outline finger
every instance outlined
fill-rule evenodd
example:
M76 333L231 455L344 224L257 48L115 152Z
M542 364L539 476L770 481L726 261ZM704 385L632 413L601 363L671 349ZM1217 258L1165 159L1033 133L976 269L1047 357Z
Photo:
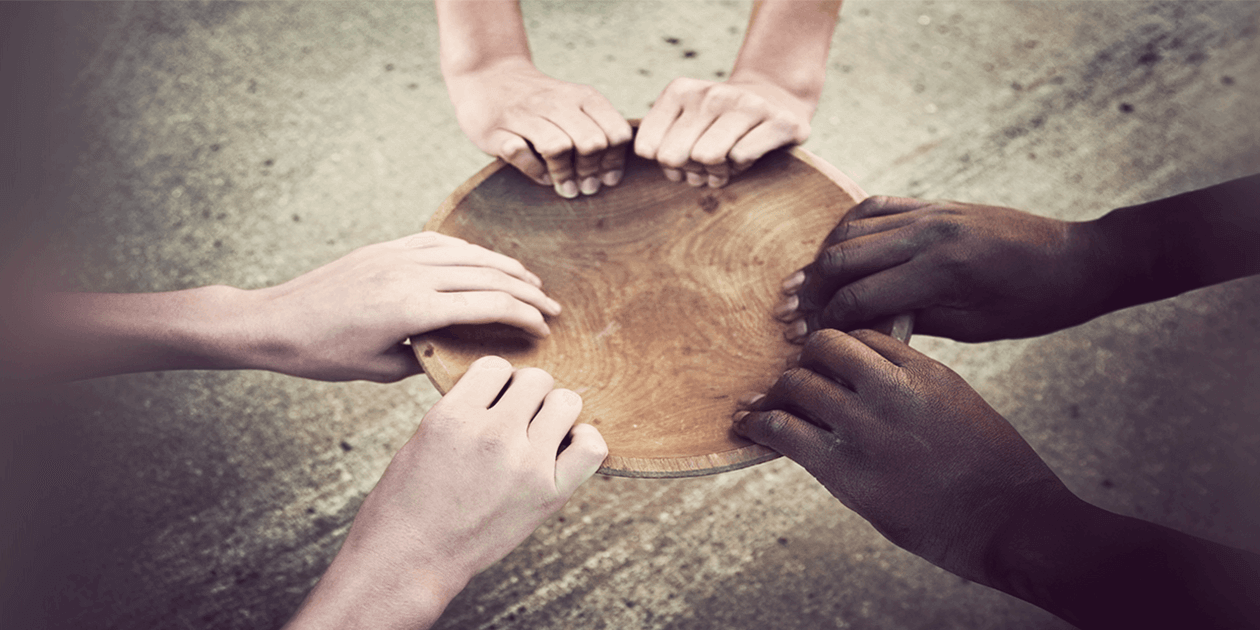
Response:
M797 292L801 310L805 312L822 308L830 302L834 293L849 284L869 275L898 266L914 258L918 250L915 243L898 231L882 233L845 241L822 250L812 263L805 268L805 278L803 284Z
M820 311L806 313L805 318L809 330L832 328L844 331L850 331L881 317L916 311L931 305L936 299L937 286L932 277L913 271L909 265L902 265L886 272L869 276L842 287L835 291L826 306Z
M752 166L755 161L770 151L791 144L795 144L801 141L801 135L790 127L774 118L763 121L740 138L728 153L736 173L741 172Z
M439 293L437 302L429 313L419 314L430 326L422 330L417 330L414 335L455 324L474 324L501 323L518 327L540 338L550 335L550 330L540 310L506 293L497 291L466 291L451 293Z
M546 393L541 406L528 428L529 441L555 454L558 450L563 438L567 435L579 416L582 408L582 399L577 393L566 389L555 389Z
M530 422L543 404L543 400L554 387L554 379L548 372L537 368L527 367L518 369L513 374L507 388L492 409L514 424L519 424L521 434L526 433Z
M466 245L467 241L453 236L431 231L424 231L387 242L390 244L405 249L418 249L438 248L449 246Z
M707 177L707 183L710 188L720 188L728 184L733 173L729 162L721 162L723 163L706 165Z
M441 401L449 401L453 404L464 404L477 408L488 409L503 390L513 372L511 364L505 359L495 356L485 356L474 361L465 373Z
M826 376L805 367L786 370L768 391L765 398L757 404L760 409L780 409L788 411L797 417L828 428L829 419L836 414L838 408L851 404L852 392L843 381L833 376ZM804 351L802 357L802 366L806 365Z
M555 316L561 312L560 304L545 295L541 289L532 284L498 270L484 267L457 266L447 268L437 277L431 280L435 289L440 292L447 293L474 291L500 291L533 306L548 315Z
M602 130L608 142L608 148L603 151L599 166L599 179L604 185L615 186L623 178L626 153L633 135L633 131L629 124L606 99L602 97L583 104L583 109Z
M661 142L656 158L659 163L668 168L683 169L689 165L693 148L698 140L710 127L715 121L717 117L703 114L700 108L693 107L684 110L667 132ZM703 170L702 165L696 164L692 170Z
M662 142L671 126L682 112L681 102L668 86L654 104L647 115L641 121L635 137L634 150L637 155L647 160L656 161L658 152Z
M618 146L614 146L604 151L601 161L601 170L600 181L607 186L615 186L620 183L624 176L626 157L628 149L628 143L624 143Z
M483 267L497 270L530 283L536 286L541 286L541 279L535 274L531 272L518 260L507 255L492 251L481 246L469 244L459 239L452 239L457 242L445 247L424 247L413 254L413 259L422 264L432 266L456 266ZM435 233L427 232L416 237L432 234L436 236L446 236Z
M728 181L732 171L729 161L729 153L742 137L757 125L760 119L744 112L728 112L720 116L699 138L692 150L691 159L705 165L708 176L708 182L711 187L720 187Z
M851 336L866 345L879 354L892 364L902 367L926 357L906 344L890 336L874 330L862 329L852 332Z
M932 204L931 202L910 198L878 195L867 198L847 212L844 219L853 220L909 212Z
M598 191L600 184L598 177L603 151L609 147L608 139L601 128L581 109L566 109L548 119L569 136L572 147L571 157L574 170L574 178L583 194L593 194Z
M546 164L534 151L524 137L505 130L496 130L491 137L492 146L499 146L496 155L536 182L541 185L551 185L551 179L548 174Z
M800 464L817 477L829 468L834 467L849 450L839 435L799 418L784 410L776 409L768 411L738 412L733 428L739 435L770 448Z
M569 135L552 121L539 117L527 117L514 121L508 130L526 139L545 163L549 177L557 193L566 198L575 198L578 193L577 184L574 180L575 175L572 156L574 149L573 140Z
M581 423L572 427L570 444L557 456L555 478L557 492L567 500L581 484L596 473L608 454L608 447L602 436L596 428L589 424Z
M826 329L812 334L803 348L800 361L803 370L821 372L841 383L854 392L861 395L876 379L886 383L888 372L896 367L878 352L855 337L833 329ZM835 416L840 408L857 408L858 404L851 402L846 405L838 405L837 410L827 417Z
M847 214L827 236L820 247L820 251L845 241L883 232L890 232L919 220L919 215L907 212L866 218L853 218Z

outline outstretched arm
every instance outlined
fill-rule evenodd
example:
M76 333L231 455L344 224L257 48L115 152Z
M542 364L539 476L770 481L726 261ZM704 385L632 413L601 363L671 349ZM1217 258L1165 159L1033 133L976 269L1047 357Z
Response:
M577 487L596 472L608 451L600 432L588 424L574 424L583 405L580 397L572 391L554 388L552 376L536 368L516 369L500 357L485 357L475 362L446 396L426 414L414 436L397 453L381 479L363 503L338 554L287 627L291 629L429 628L473 576L500 560L566 503ZM561 449L566 434L572 440Z
M1093 221L1065 222L1003 207L873 196L852 209L826 239L816 260L784 284L788 295L779 312L796 338L824 327L851 330L882 316L915 311L917 332L968 341L1034 336L1072 326L1109 312L1260 272L1260 174L1175 196L1113 211Z
M768 151L786 145L803 143L809 137L811 120L822 92L829 46L841 4L840 0L759 0L754 3L749 27L730 78L725 83L680 77L669 84L643 121L634 143L637 155L660 162L665 176L674 181L685 179L693 186L723 187L733 175L745 170Z
M603 185L616 186L624 174L625 153L632 134L630 126L603 95L591 87L557 80L540 72L532 62L518 0L437 0L436 6L441 43L441 67L460 126L480 150L502 158L539 184L554 186L557 193L566 198L595 194Z
M1089 628L1144 627L1240 628L1260 624L1260 555L1206 541L1167 528L1102 510L1075 497L1013 428L953 371L890 337L866 329L850 335L826 329L808 337L798 367L787 371L752 411L736 414L736 431L789 457L807 469L836 497L899 546L951 572L1027 600L1075 624Z
M281 285L250 291L223 286L150 294L55 293L34 295L27 309L8 313L19 322L3 334L6 376L27 379L75 379L130 372L183 369L264 369L309 378L334 381L361 379L388 383L420 372L420 365L403 341L409 336L453 324L503 322L540 337L550 334L543 315L558 315L561 307L541 291L541 281L516 260L446 235L428 232L365 247Z

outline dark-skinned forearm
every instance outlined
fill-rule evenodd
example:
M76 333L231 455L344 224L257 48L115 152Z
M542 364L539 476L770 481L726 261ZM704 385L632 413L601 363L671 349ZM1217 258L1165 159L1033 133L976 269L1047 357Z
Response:
M1167 298L1192 290L1250 275L1260 273L1260 174L1152 202L1118 209L1093 222L1099 241L1099 255L1103 262L1121 269L1115 291L1105 306L1108 311Z
M995 542L988 567L989 585L1039 606L1083 628L1158 627L1235 628L1260 626L1260 555L1193 537L1155 524L1108 512L1075 499L1047 510L1034 509L1016 519Z

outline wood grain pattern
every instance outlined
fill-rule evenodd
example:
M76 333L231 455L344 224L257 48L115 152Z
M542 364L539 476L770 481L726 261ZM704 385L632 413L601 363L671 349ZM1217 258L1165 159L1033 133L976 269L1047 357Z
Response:
M454 191L426 226L517 258L543 279L544 289L566 309L550 322L553 336L539 342L508 326L456 326L412 338L413 348L435 386L445 394L477 357L496 353L516 365L541 367L584 398L582 420L599 427L611 451L600 473L639 477L675 477L708 474L744 467L778 457L776 452L738 437L729 427L740 394L765 391L781 373L785 359L800 350L783 339L783 325L771 316L783 278L812 259L822 239L845 212L865 196L857 186L821 159L800 149L775 151L723 189L694 188L666 180L656 165L631 155L623 182L594 196L565 200L498 160ZM901 339L909 336L909 317L902 315L897 324Z

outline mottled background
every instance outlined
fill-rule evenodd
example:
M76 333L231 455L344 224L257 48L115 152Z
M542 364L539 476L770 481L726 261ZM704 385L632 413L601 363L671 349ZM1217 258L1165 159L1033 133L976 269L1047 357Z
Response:
M278 283L362 245L417 232L446 195L488 161L459 131L439 74L434 10L428 2L190 3L56 5L29 39L46 62L49 78L3 96L8 103L50 95L56 134L47 160L52 250L72 287L104 291L156 291L219 283L249 288ZM3 626L10 628L268 628L284 622L334 554L360 502L437 394L423 377L392 385L315 383L267 373L184 372L131 375L79 383L48 397L41 412L7 410L4 475ZM1260 2L956 2L848 0L834 39L825 91L808 146L872 192L1005 204L1064 219L1089 219L1114 208L1260 171ZM948 574L892 546L791 462L780 460L732 474L672 481L595 478L509 558L475 579L438 624L444 628L1058 628L1066 625L1035 607ZM971 345L917 337L912 345L951 365L1014 424L1075 492L1098 505L1226 543L1260 550L1259 281L1243 280L1126 311L1041 339ZM639 117L674 76L717 78L729 71L747 20L747 2L525 2L524 9L537 64L549 74L598 87L626 116Z

